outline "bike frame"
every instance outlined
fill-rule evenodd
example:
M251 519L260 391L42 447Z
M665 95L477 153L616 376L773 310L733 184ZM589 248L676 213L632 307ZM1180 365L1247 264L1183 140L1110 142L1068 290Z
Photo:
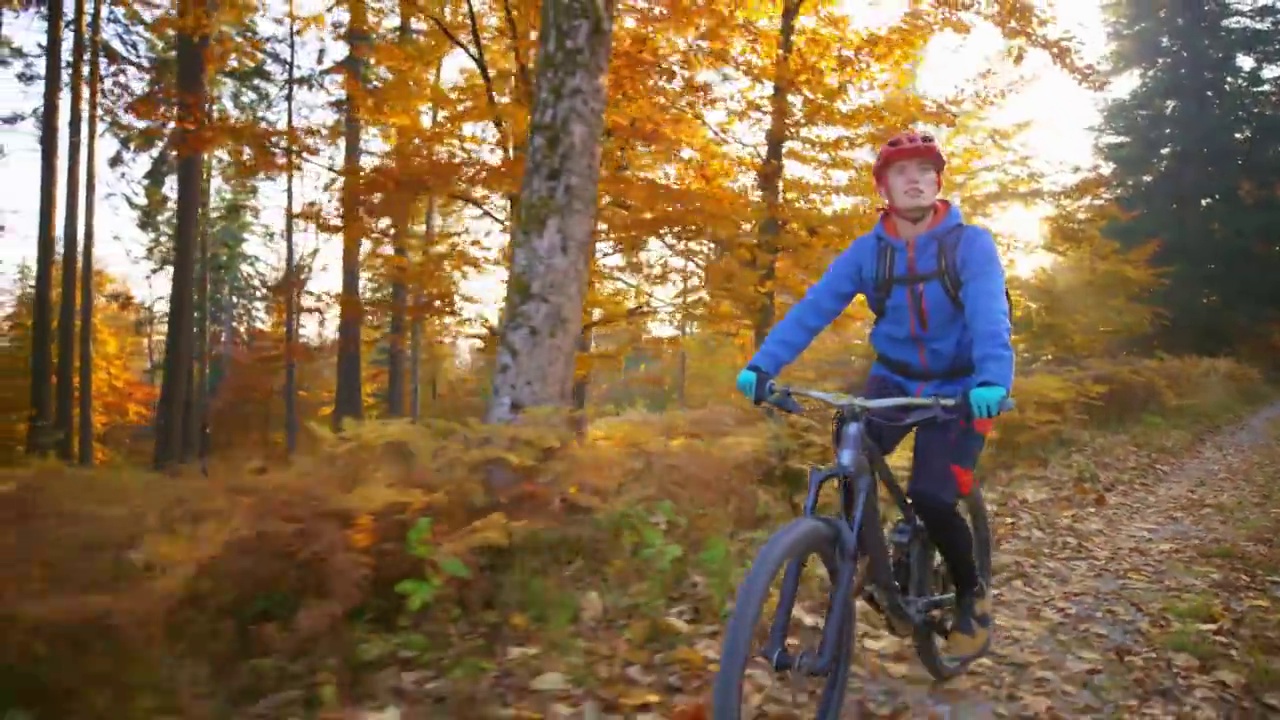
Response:
M903 425L950 418L943 408L956 406L956 400L940 398L905 398L870 401L833 394L777 388L768 403L789 413L802 410L791 394L814 398L837 407L837 418L844 417L835 448L834 465L810 468L803 516L831 524L837 531L836 573L830 594L830 616L826 619L816 658L791 657L784 647L804 560L791 560L785 572L777 609L763 654L776 671L798 670L814 676L826 676L835 665L839 653L848 651L840 641L844 623L852 621L855 578L859 555L868 556L871 583L882 591L888 604L881 612L893 614L918 626L926 622L929 611L954 604L954 593L907 600L893 581L890 555L880 521L876 490L877 480L885 487L914 531L923 529L904 492L880 452L865 432L869 411L876 408L914 406L919 409L890 424ZM838 516L817 516L817 505L824 485L834 480L838 484L841 502ZM838 402L843 396L852 402Z

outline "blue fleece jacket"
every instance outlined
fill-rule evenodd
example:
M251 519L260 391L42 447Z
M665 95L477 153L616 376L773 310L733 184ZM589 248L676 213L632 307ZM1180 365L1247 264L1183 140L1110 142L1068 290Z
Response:
M959 380L936 380L925 382L901 378L877 361L871 372L889 376L917 396L953 396L974 385L996 385L1012 393L1014 366L1010 319L1005 293L1005 275L992 234L982 228L966 224L956 252L956 268L962 283L963 313L951 301L941 283L935 280L923 283L923 307L927 328L921 329L908 285L894 285L886 303L883 319L870 332L870 341L877 354L922 372L937 372L964 366L970 360L975 370L971 377ZM879 241L892 243L897 248L895 274L930 273L936 269L937 243L951 229L962 222L960 211L946 204L942 219L909 244L886 231L883 217L871 233L858 238L832 262L823 276L770 332L749 364L775 376L795 360L811 343L860 294L867 295L874 287Z

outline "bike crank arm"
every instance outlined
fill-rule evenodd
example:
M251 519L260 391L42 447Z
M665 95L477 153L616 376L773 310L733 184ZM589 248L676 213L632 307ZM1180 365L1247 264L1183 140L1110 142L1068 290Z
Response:
M915 599L904 599L901 606L905 614L915 626L925 628L938 635L945 637L950 631L950 625L946 621L933 617L930 613L935 610L946 609L955 606L954 592L938 595Z
M956 600L954 592L926 597L918 598L913 600L908 608L908 612L914 616L918 616L922 617L935 610L944 609L954 607Z

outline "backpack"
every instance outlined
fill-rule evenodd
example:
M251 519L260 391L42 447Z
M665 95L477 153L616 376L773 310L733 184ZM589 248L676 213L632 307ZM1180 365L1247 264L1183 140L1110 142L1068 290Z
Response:
M868 305L874 314L877 324L882 318L890 292L895 285L912 285L936 279L940 281L946 294L956 308L962 312L964 308L960 293L962 282L957 267L957 253L965 226L961 223L952 228L938 240L936 269L932 272L895 276L896 248L890 243L878 238L878 249L876 271L872 292L867 297ZM1011 320L1013 316L1013 306L1010 294L1006 285L1005 294Z

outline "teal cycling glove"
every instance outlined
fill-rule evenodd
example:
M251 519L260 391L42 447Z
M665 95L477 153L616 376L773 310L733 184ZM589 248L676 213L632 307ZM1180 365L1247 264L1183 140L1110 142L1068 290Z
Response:
M1003 404L1008 395L1007 391L1001 387L989 385L972 388L968 395L974 417L980 419L989 419L1001 414Z
M736 382L737 389L754 404L758 405L766 399L768 385L772 377L768 374L753 366L748 366L738 374Z

